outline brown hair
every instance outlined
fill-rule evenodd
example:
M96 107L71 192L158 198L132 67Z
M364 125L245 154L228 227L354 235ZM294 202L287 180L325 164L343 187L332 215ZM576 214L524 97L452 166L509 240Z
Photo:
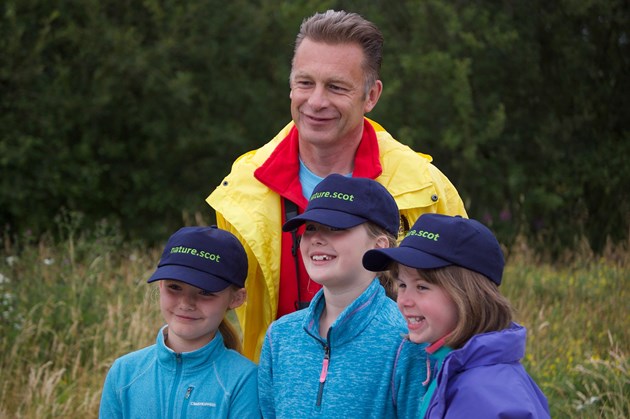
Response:
M228 309L223 318L220 324L218 329L221 334L223 338L225 347L236 351L242 354L242 338L238 330L234 324L229 315L232 309ZM230 285L230 292L234 293L238 292L243 289L235 285ZM246 296L243 298L243 302L245 302Z
M420 276L429 283L441 287L451 298L458 310L458 319L456 327L449 335L445 341L446 345L454 349L460 348L471 338L476 334L502 330L508 327L513 317L513 311L509 300L501 294L496 284L480 273L459 266L454 265L441 268L431 269L417 269ZM394 271L398 271L396 266Z
M383 42L383 37L378 27L358 14L344 11L329 10L323 13L318 13L303 20L295 42L294 57L297 50L306 37L313 41L331 44L356 43L362 48L365 58L363 67L365 75L365 94L367 95L370 89L379 78L382 60ZM292 80L293 70L290 75Z
M242 344L240 335L234 325L230 321L227 317L224 317L222 321L219 326L219 331L223 337L225 348L232 349L242 354Z
M396 301L397 291L395 277L390 270L376 273L379 279L381 284L385 289L387 296ZM369 237L376 238L382 235L386 236L389 243L389 247L398 247L397 238L392 234L380 226L372 222L367 222L365 224Z

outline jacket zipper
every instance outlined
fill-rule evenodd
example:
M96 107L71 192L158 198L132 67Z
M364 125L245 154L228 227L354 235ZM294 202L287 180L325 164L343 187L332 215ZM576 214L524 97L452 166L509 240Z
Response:
M182 409L181 417L186 419L187 415L187 411L190 401L190 397L194 387L190 386L191 387L188 387L184 397L184 401Z
M327 340L324 345L324 356L319 381L319 387L317 397L316 407L321 407L324 386L327 378L328 369L330 361L330 336L332 328L329 328L327 335Z
M176 371L171 390L169 412L169 417L174 417L175 398L179 387L181 377L182 367L182 357L180 353L175 353L176 367Z

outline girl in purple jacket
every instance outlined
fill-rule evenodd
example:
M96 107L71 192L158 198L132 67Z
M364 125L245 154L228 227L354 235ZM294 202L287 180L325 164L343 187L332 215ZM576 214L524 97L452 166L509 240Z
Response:
M364 254L363 263L368 270L376 271L391 270L398 284L398 307L407 321L410 341L418 345L401 345L401 351L423 351L427 369L425 396L409 393L409 397L418 397L418 417L434 418L495 417L524 418L549 418L547 399L519 362L525 355L526 329L512 321L512 309L510 303L499 291L504 265L504 258L498 242L488 228L474 220L437 214L423 214L416 222L398 248L374 249ZM402 354L396 359L414 359L413 356Z

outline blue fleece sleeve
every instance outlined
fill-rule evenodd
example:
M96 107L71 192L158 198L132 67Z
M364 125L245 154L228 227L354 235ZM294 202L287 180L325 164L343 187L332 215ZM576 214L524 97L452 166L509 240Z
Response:
M271 337L271 331L273 327L273 322L267 332L263 344L259 361L258 372L258 391L260 407L263 418L275 418L276 416L275 412L273 388L273 371L272 366Z
M230 407L229 418L258 418L262 417L260 411L258 399L257 374L257 369L252 369L248 374L243 377L242 383L236 388L234 390Z
M427 388L423 383L427 377L427 370L426 365L427 355L424 349L426 345L422 344L415 344L403 338L396 354L394 367L392 371L392 395L398 418L405 418L420 417L421 405L422 400Z
M119 375L119 362L114 362L107 375L105 381L101 397L101 401L99 409L99 418L103 419L118 418L122 418L122 405L116 383Z

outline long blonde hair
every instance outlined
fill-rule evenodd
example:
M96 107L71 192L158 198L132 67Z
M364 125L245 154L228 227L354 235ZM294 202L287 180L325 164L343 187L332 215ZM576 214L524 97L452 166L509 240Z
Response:
M228 309L225 314L220 324L218 329L223 338L225 347L236 351L242 354L242 337L232 321L238 321L235 319L230 321L230 315L233 311L233 309ZM234 285L230 285L230 290L233 294L245 289L243 289ZM246 295L241 303L245 302Z
M225 347L236 351L242 354L242 344L240 335L235 327L227 317L226 315L220 324L218 329L221 334L223 338Z

